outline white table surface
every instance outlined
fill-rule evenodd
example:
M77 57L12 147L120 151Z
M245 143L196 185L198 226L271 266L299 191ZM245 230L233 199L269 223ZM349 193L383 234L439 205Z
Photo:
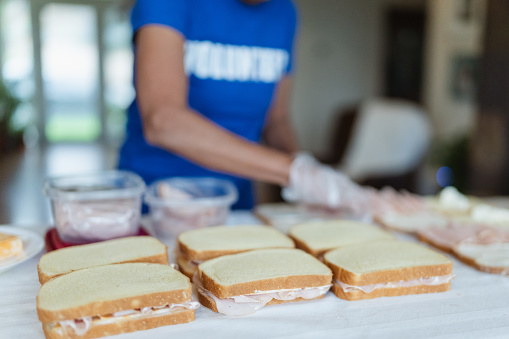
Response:
M456 338L509 338L509 278L480 272L453 259L455 276L450 292L374 299L350 302L339 299L330 292L320 300L268 306L249 316L229 318L201 306L196 312L196 320L191 323L165 327L115 336L123 339L148 338L152 339L165 338L287 338L426 338L433 337ZM44 338L41 324L38 320L34 301L39 288L36 266L41 254L0 275L0 339L31 339ZM229 220L229 224L247 224L258 223L254 217L245 213L235 213ZM30 228L43 235L45 229L44 225ZM414 241L410 236L399 236L403 239ZM167 243L173 247L173 242Z

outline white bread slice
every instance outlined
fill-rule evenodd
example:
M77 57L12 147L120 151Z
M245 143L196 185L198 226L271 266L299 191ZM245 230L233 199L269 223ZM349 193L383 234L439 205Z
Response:
M137 236L117 239L90 244L70 247L57 250L48 253L42 256L38 265L39 281L43 284L54 277L82 269L112 264L134 262L147 262L164 264L168 263L167 247L155 238L147 236Z
M268 291L284 289L319 287L331 284L332 276L330 269L315 258L301 250L293 249L265 249L224 256L207 261L199 265L198 271L203 287L219 298L225 298L253 293L257 291Z
M279 231L271 227L256 225L242 225L238 226L220 226L198 229L182 233L178 237L178 247L180 251L187 259L201 261L207 260L225 255L238 253L256 249L269 248L294 248L295 246L292 240Z
M505 275L509 275L509 243L496 243L494 244L489 244L485 245L481 244L461 244L453 248L453 250L457 257L464 262L484 272Z
M129 263L125 264L107 265L80 270L52 279L42 286L37 296L37 310L39 318L42 322L52 322L82 318L87 316L106 315L125 310L130 310L145 307L163 306L172 303L178 303L190 300L191 296L191 285L189 279L171 267L166 265L146 263Z
M362 286L382 283L413 280L427 277L444 276L452 273L452 261L445 256L427 247L415 243L392 240L377 240L366 242L345 246L329 252L324 255L324 261L333 271L335 279L350 285Z
M354 221L342 220L337 220L333 221L321 221L300 224L293 227L290 231L289 235L295 242L298 248L302 249L311 254L317 257L332 249L351 244L366 241L381 239L396 239L392 234L383 230L380 227L373 225Z

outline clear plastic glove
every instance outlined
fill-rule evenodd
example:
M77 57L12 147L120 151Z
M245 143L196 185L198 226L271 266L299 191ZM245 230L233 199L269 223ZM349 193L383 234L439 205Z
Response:
M294 160L290 169L290 181L288 187L283 189L282 195L285 200L291 202L297 202L309 205L318 205L333 209L348 208L356 212L365 212L368 208L368 199L367 192L342 173L318 162L311 155L304 153L299 153Z

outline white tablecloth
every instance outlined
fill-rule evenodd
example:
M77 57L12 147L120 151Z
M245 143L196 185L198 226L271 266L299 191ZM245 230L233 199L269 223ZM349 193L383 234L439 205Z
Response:
M350 302L339 299L330 292L320 300L268 306L249 316L229 318L201 306L196 312L196 320L190 323L115 336L123 339L148 338L153 339L166 338L286 338L421 338L436 337L459 338L509 338L509 277L481 273L455 260L453 272L457 275L452 284L451 292L405 296ZM36 268L40 255L0 275L0 339L30 339L45 338L36 314L35 299L39 286ZM257 222L251 215L235 213L229 220L230 224L247 224ZM43 235L44 227L33 228ZM407 236L401 236L403 240L414 240Z

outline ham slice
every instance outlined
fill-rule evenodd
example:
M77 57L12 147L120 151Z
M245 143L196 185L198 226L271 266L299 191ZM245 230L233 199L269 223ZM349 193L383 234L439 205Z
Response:
M114 322L120 319L127 319L149 316L160 316L177 312L187 309L197 309L200 305L197 301L191 300L186 302L157 307L145 307L140 309L126 310L117 312L109 315L89 317L85 317L77 319L60 321L58 325L63 329L59 332L72 331L77 335L81 336L85 335L89 330L93 324L99 325Z
M373 208L375 219L381 224L395 230L417 234L420 239L441 249L449 251L468 263L483 271L494 273L509 275L509 209L500 208L484 204L476 203L452 187L448 187L441 192L437 199L427 202L423 199L413 195L400 193L391 189L374 193L376 203Z
M323 295L329 290L332 285L329 285L317 287L296 289L287 289L268 291L256 291L252 294L235 296L226 299L218 298L209 291L204 288L196 273L193 278L193 282L200 293L206 295L215 301L218 312L230 316L241 316L254 313L263 307L273 299L284 301L290 301L298 298L307 299L314 299Z
M495 228L488 226L473 224L453 224L446 228L429 228L418 231L418 236L428 242L439 247L451 249L461 244L472 244L485 245L497 243L509 243L509 230Z
M368 285L361 286L351 285L342 282L338 280L335 280L334 283L338 285L342 288L345 293L357 291L361 291L367 294L372 292L377 289L386 288L394 288L409 287L425 285L428 286L432 286L445 284L450 282L455 276L454 274L448 274L450 275L440 276L428 277L406 281L391 282Z

